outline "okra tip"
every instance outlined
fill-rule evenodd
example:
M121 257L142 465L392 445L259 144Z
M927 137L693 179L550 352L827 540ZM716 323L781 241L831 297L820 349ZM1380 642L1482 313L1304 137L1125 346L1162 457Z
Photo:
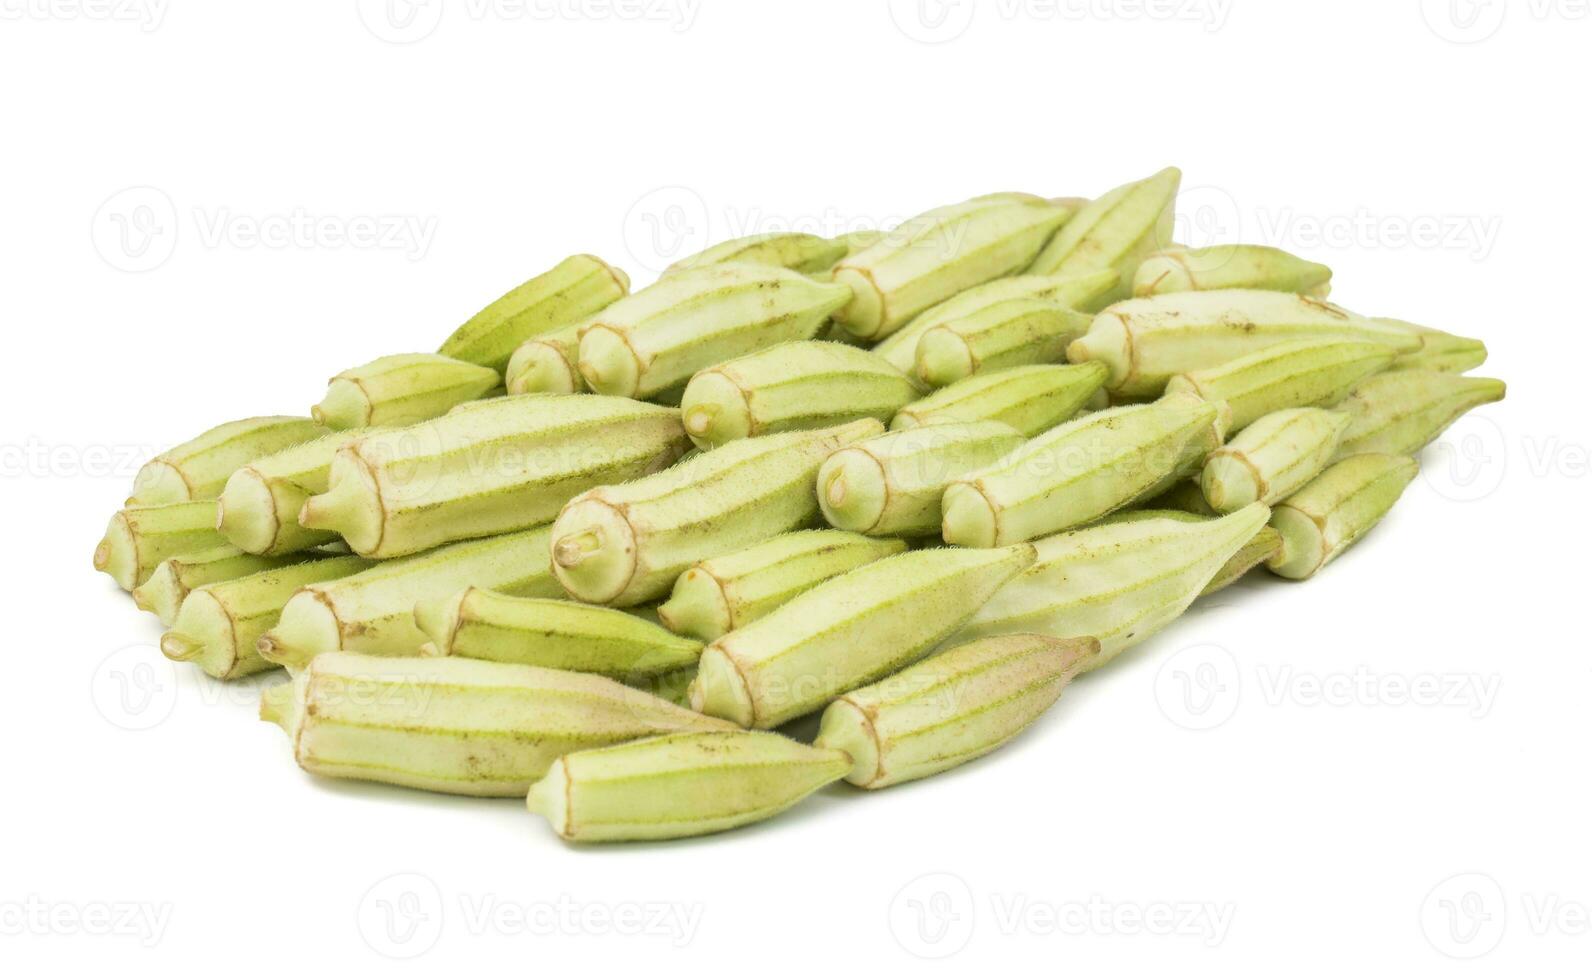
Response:
M815 745L843 752L851 761L851 768L844 778L853 785L866 786L880 777L881 752L872 719L864 710L843 697L832 702L823 712Z
M371 410L370 399L356 381L344 378L333 378L330 383L323 400L310 408L310 415L317 423L335 430L343 430L369 425Z
M994 505L974 483L954 483L946 489L943 499L942 538L948 544L964 547L981 548L994 547L999 543L1000 531L997 513Z
M944 327L937 327L926 332L919 340L916 357L916 373L923 382L932 387L943 387L973 374L977 366L965 338L955 331Z
M330 531L340 534L356 552L367 553L379 546L382 533L382 517L379 508L370 506L370 496L362 481L350 475L333 482L326 493L308 497L302 506L298 518L299 524L305 528Z
M531 813L540 815L547 819L552 830L561 838L568 839L570 827L570 811L567 790L569 778L565 761L561 758L554 762L543 777L531 786L526 800L527 808Z
M461 605L471 590L467 589L460 593L439 598L422 599L414 606L414 616L417 627L432 641L425 646L431 647L431 653L422 652L422 656L433 656L446 655L451 652L453 637L459 622Z
M725 720L745 728L752 728L757 722L755 707L745 678L728 652L716 643L706 647L698 664L698 673L688 692L691 710Z
M729 632L733 627L729 601L719 580L700 567L693 567L682 573L667 601L657 607L656 613L663 626L676 634L710 640Z
M635 351L621 334L598 323L585 331L580 340L578 370L592 390L601 394L632 397L639 392L641 374L644 368Z
M819 502L825 518L834 528L864 533L877 525L884 514L888 495L888 479L878 459L867 451L855 448L846 448L835 453L826 461L819 474Z
M160 651L169 659L178 662L187 662L197 658L204 650L204 644L195 638L171 629L162 635L159 642Z
M291 736L296 723L297 704L293 682L285 682L263 689L260 696L259 719L278 725Z

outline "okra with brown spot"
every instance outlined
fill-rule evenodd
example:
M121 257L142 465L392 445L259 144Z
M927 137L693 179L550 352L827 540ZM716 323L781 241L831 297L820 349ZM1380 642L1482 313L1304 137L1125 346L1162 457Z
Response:
M1282 549L1266 566L1282 578L1306 580L1343 553L1379 523L1392 508L1419 470L1415 461L1407 457L1377 453L1367 453L1343 458L1275 508L1270 523L1282 536Z
M824 711L815 746L844 752L853 762L846 781L866 789L878 789L938 774L990 753L1016 738L1054 704L1079 669L1100 650L1095 638L1064 639L1031 633L978 639L934 655L872 685L849 692L832 702Z
M1105 408L1101 388L1109 371L1102 365L1091 362L1079 365L1034 365L978 374L947 386L902 408L892 420L891 429L902 430L950 422L997 422L1010 426L1026 437L1034 437L1071 419L1087 408Z
M701 448L711 448L736 439L794 430L824 428L870 417L884 423L923 391L910 377L873 353L841 343L821 341L797 341L771 347L698 372L686 386L680 404L686 433Z
M967 622L1001 587L1034 562L1034 546L1025 544L1002 549L932 549L910 552L870 563L811 589L756 622L718 638L704 650L690 698L693 708L749 728L771 728L820 708L833 697L876 681L921 658Z
M657 608L660 621L673 632L709 643L764 616L814 586L853 569L906 550L906 543L898 539L869 537L841 530L813 529L780 534L748 548L696 563L679 576L668 601Z
M689 458L660 473L631 482L596 488L568 502L553 525L553 571L572 597L588 602L619 606L638 605L663 596L686 569L697 562L738 551L778 534L808 526L819 514L813 485L820 465L835 449L883 432L881 423L870 419L828 429L792 432L739 440Z
M127 500L127 506L149 506L216 498L234 470L254 460L326 434L327 430L310 418L282 416L248 418L218 426L188 442L168 450L146 463L135 477L133 493Z

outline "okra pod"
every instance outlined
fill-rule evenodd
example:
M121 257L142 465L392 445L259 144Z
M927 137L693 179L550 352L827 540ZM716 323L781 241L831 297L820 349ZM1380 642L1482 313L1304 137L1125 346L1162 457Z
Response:
M438 354L403 354L382 357L332 377L324 399L310 410L316 421L332 429L343 430L375 426L403 426L425 421L445 414L454 406L484 397L502 384L498 371Z
M511 289L460 326L441 346L437 353L502 372L516 348L529 339L578 322L598 312L628 293L630 283L627 274L591 255L573 255L551 269Z
M1432 442L1466 413L1477 407L1503 400L1508 390L1502 380L1471 377L1429 370L1393 371L1367 380L1338 408L1352 419L1338 447L1339 458L1366 453L1413 455Z
M233 472L219 496L218 528L231 544L250 553L260 555L283 555L332 542L339 538L335 531L310 529L299 524L299 515L306 500L327 490L332 463L338 451L372 430L353 430L331 434L261 458Z
M1072 221L1060 230L1034 261L1028 272L1036 274L1075 274L1105 270L1112 270L1119 276L1115 296L1126 296L1131 290L1134 274L1144 258L1169 244L1172 239L1175 200L1181 183L1181 171L1170 167L1142 180L1119 187L1082 207Z
M1257 501L1270 505L1287 497L1318 475L1334 458L1340 440L1351 420L1349 414L1316 408L1299 408L1275 412L1264 416L1210 455L1201 474L1201 490L1206 500L1216 513L1230 513Z
M224 545L203 551L175 556L160 563L145 582L132 591L137 608L155 614L162 624L169 627L175 619L183 601L192 590L207 584L235 579L305 560L301 555L268 557L249 554L235 547Z
M533 393L566 394L590 391L578 369L579 332L586 325L584 321L525 341L513 353L505 374L507 392L512 395Z
M1213 402L1226 402L1232 414L1231 431L1241 430L1265 415L1286 409L1334 405L1350 394L1362 381L1388 368L1398 354L1391 348L1376 342L1328 339L1282 343L1213 367L1176 375L1167 383L1167 392L1186 392Z
M1413 352L1402 354L1394 363L1393 370L1427 370L1460 374L1480 366L1487 360L1488 352L1485 343L1480 340L1447 333L1420 325L1387 318L1378 318L1382 322L1401 327L1414 333L1422 345Z
M983 371L1037 364L1044 364L1063 359L1068 345L1086 332L1092 322L1089 316L1044 300L1020 299L988 306L978 312L929 329L920 336L915 359L916 377L931 387L942 387Z
M826 271L850 252L850 246L845 242L802 232L772 232L748 236L721 243L674 263L664 273L668 275L694 268L736 262L782 267L804 274Z
M160 564L170 558L225 546L227 542L216 529L217 503L214 499L171 504L127 507L113 516L94 554L94 569L109 574L119 587L129 592L144 584Z
M1259 289L1309 295L1324 299L1330 292L1332 271L1329 267L1300 258L1278 248L1256 245L1219 245L1200 249L1171 249L1149 255L1137 269L1133 281L1133 294L1140 297L1170 293L1224 289Z
M127 506L146 506L214 499L234 470L254 460L326 434L326 430L310 418L273 416L246 419L217 426L188 442L168 450L146 463L135 477L133 494L126 501Z
M954 383L900 409L890 424L894 431L949 422L996 422L1009 425L1029 439L1069 420L1088 407L1106 407L1099 400L1108 371L1104 365L1090 362L1079 365L1034 365L978 374Z
M1407 457L1368 452L1340 460L1274 509L1270 524L1282 535L1282 550L1267 564L1270 570L1281 577L1297 580L1307 579L1343 553L1379 523L1390 510L1419 470L1415 461Z

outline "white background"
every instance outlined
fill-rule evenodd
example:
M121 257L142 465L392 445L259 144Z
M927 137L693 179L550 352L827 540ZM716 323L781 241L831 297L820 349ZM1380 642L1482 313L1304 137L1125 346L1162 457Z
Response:
M1586 836L1588 447L1587 191L1584 112L1592 31L1585 2L1102 0L1036 3L670 0L626 0L398 5L332 0L256 4L0 0L3 151L0 220L7 638L3 681L6 806L0 819L0 950L11 976L115 971L118 976L423 975L496 968L537 975L776 976L911 970L936 977L1015 969L1085 976L1586 976L1592 868ZM1175 162L1185 170L1182 239L1267 241L1334 265L1342 304L1485 337L1511 398L1466 420L1423 457L1424 475L1365 545L1303 586L1255 576L1073 689L1028 737L979 765L873 796L836 787L759 829L665 846L570 849L513 800L486 803L314 780L293 766L280 731L254 720L254 685L224 688L168 666L150 645L158 631L88 560L140 457L234 416L307 410L329 374L384 353L430 349L482 303L575 250L600 253L636 277L710 240L792 225L835 234L997 189L1091 196ZM275 236L297 216L311 234Z

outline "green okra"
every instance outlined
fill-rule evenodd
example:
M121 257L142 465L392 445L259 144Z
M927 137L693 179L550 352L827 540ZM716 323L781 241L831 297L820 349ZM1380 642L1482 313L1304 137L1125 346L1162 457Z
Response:
M234 470L254 460L326 434L326 430L311 418L272 416L245 419L220 425L183 444L166 451L144 465L135 478L133 494L126 501L127 506L146 506L214 499Z
M375 426L404 426L439 417L457 405L483 398L502 384L497 370L437 354L405 354L385 356L332 377L324 399L310 410L315 420L336 431Z
M454 656L599 674L627 683L661 676L696 666L703 644L675 635L663 627L628 612L564 600L513 596L474 586L449 597L420 601L415 608L416 625L431 639L420 651L427 656Z
M843 329L860 340L879 341L900 329L918 314L970 288L1025 270L1049 238L1075 214L1075 205L1022 194L1004 193L989 195L933 210L906 221L870 248L841 260L832 271L834 282L851 288L853 297L834 316Z
M184 600L171 628L161 637L160 648L169 660L192 663L213 678L229 680L273 669L277 666L259 655L256 642L263 633L276 624L285 604L303 587L346 577L370 568L372 563L350 555L302 562L196 588Z
M698 372L686 386L680 404L686 434L701 448L711 448L736 439L793 430L823 428L870 417L886 423L895 412L919 396L922 390L905 374L871 352L841 343L814 340L789 342L743 356Z
M1202 591L1201 596L1213 594L1235 583L1255 568L1274 560L1280 553L1283 546L1282 536L1269 525L1260 529L1216 574Z
M978 373L1011 367L1049 363L1063 359L1068 345L1086 332L1092 321L1087 315L1044 300L1022 299L988 306L978 312L929 329L920 335L915 360L915 375L928 386L939 388Z
M1014 739L1053 705L1080 667L1099 652L1099 642L1092 638L1064 639L1032 633L979 639L936 654L881 681L839 697L824 710L815 746L844 752L853 762L846 781L866 789L878 789L934 775L988 754Z
M1278 248L1256 245L1219 245L1200 249L1169 249L1148 256L1137 269L1133 279L1133 294L1140 297L1171 293L1225 289L1259 289L1309 295L1324 299L1329 294L1333 272L1329 267L1300 258Z
M216 529L217 503L214 499L158 505L127 507L114 515L94 553L94 568L111 576L118 586L129 592L144 584L160 564L170 558L225 546L227 542Z
M647 399L682 385L698 370L784 341L812 339L851 294L846 286L816 282L788 269L733 262L690 269L673 274L607 308L581 327L578 368L587 385L598 393Z
M1471 377L1430 370L1392 371L1366 380L1338 408L1352 418L1338 448L1339 458L1364 453L1413 455L1436 439L1462 416L1478 406L1502 401L1508 392L1503 380Z
M1108 372L1104 365L1091 362L1079 365L1032 365L978 374L951 384L899 410L891 422L892 431L950 422L995 422L1007 424L1029 439L1071 419L1087 407L1106 407L1097 401Z
M1376 526L1395 504L1419 470L1415 461L1407 457L1377 453L1365 453L1340 460L1274 509L1270 522L1283 538L1280 552L1268 564L1268 570L1284 578L1300 580L1313 576Z
M1487 360L1488 352L1485 343L1480 340L1447 333L1439 330L1404 321L1387 318L1377 318L1382 322L1404 328L1415 334L1422 345L1415 351L1403 354L1394 362L1393 370L1428 370L1460 374L1480 366Z
M814 586L853 569L906 550L906 543L898 539L869 537L841 530L815 529L782 533L745 549L698 562L681 574L668 601L657 609L661 623L674 632L709 642L759 619Z
M1075 363L1098 360L1111 370L1106 387L1113 395L1125 398L1157 397L1173 375L1214 367L1284 342L1307 340L1353 340L1385 344L1401 354L1420 348L1420 339L1405 328L1357 315L1323 300L1266 290L1215 290L1202 292L1175 293L1123 301L1108 308L1095 318L1087 334L1069 346L1068 358Z
M919 659L960 628L993 594L1035 560L1034 546L1025 544L999 549L932 549L909 552L873 562L812 588L758 621L720 637L704 650L691 694L692 708L749 728L771 728L820 708L837 695L876 681Z
M626 480L660 470L677 460L689 446L677 411L628 399L594 395L520 395L484 402L419 425L369 434L337 451L326 492L304 501L298 523L307 528L337 531L357 554L380 558L403 556L453 541L508 532L549 522L570 497L605 483Z
M772 232L748 236L721 243L674 263L665 271L667 275L694 268L736 262L782 267L804 274L826 271L850 252L849 243L808 233L794 232Z
M1226 426L1221 408L1191 395L1171 393L1157 402L1106 409L1065 424L1029 441L994 466L963 476L948 485L943 500L942 536L947 543L971 547L989 547L1024 541L1090 523L1139 500L1151 498L1198 471L1207 455L1221 445Z
M819 465L833 450L884 431L879 421L868 419L828 429L792 432L739 440L687 459L666 471L627 483L596 488L569 501L553 525L553 572L570 595L583 601L618 606L634 606L665 595L681 573L696 562L741 550L777 534L806 526L819 515L813 487Z
M1119 187L1082 207L1073 220L1059 231L1032 263L1030 274L1073 274L1109 270L1118 273L1117 297L1129 295L1134 275L1144 258L1171 243L1175 202L1181 180L1181 171L1170 167L1142 180Z
M1362 381L1388 368L1397 355L1391 347L1375 342L1329 339L1282 343L1213 367L1172 376L1165 391L1190 393L1211 402L1225 402L1232 412L1231 431L1239 431L1265 415L1285 409L1334 405L1350 394Z
M1037 561L989 599L957 636L958 641L1014 633L1038 633L1060 637L1091 636L1100 641L1100 651L1082 664L1080 670L1094 670L1178 618L1266 524L1270 511L1265 505L1255 504L1226 517L1204 521L1131 513L1110 521L1036 541Z
M514 350L528 339L573 324L595 314L629 292L629 276L592 255L573 255L544 273L518 285L466 321L439 347L438 354L484 366L498 372L504 371Z
M1094 314L1104 308L1116 289L1118 278L1109 270L1073 275L1068 274L1048 276L1028 275L1004 277L963 291L916 316L909 323L880 342L873 349L874 353L884 357L901 370L909 373L915 370L919 341L926 332L939 327L955 325L970 317L986 315L985 311L1019 300L1046 301L1081 313Z
M322 653L307 664L291 681L262 691L260 716L286 731L297 763L305 770L320 776L371 781L439 792L482 797L522 797L561 755L666 733L727 730L729 726L597 675L459 658L381 657L344 653Z
M1208 457L1200 478L1201 492L1214 511L1225 515L1257 501L1270 505L1293 494L1326 468L1336 454L1338 444L1351 420L1349 414L1317 408L1298 408L1279 411L1263 416Z
M299 524L299 514L307 499L327 491L332 464L337 451L374 430L356 429L327 435L253 461L234 472L219 495L218 528L232 545L256 555L284 555L338 540L335 531L310 529Z
M319 653L342 650L389 656L414 656L428 639L415 622L414 610L418 603L451 595L473 585L519 596L556 598L564 596L549 567L550 527L545 527L451 545L418 555L382 563L344 579L305 587L287 601L277 625L259 638L258 649L266 659L297 671Z
M509 362L505 375L506 391L512 395L537 393L564 394L586 392L590 390L578 369L579 333L588 320L526 340L516 349Z
M160 563L142 585L133 590L132 594L137 608L155 614L162 624L169 627L175 619L183 601L192 590L201 586L235 579L305 560L305 556L256 556L228 544L197 552L175 556Z
M532 786L526 801L531 812L545 816L556 835L571 842L603 842L675 839L715 833L766 820L794 805L818 789L845 776L852 763L842 751L813 747L770 732L712 732L666 735L600 749L572 753L556 761L544 778Z
M840 449L830 456L819 470L817 482L818 500L826 521L833 527L870 535L916 537L937 535L942 523L941 500L950 481L992 465L1024 444L1023 435L1001 422L950 422L887 433Z
M1174 511L1200 517L1211 517L1222 516L1207 502L1197 477L1192 480L1181 480L1165 491L1154 497L1145 500L1139 505L1141 510Z

